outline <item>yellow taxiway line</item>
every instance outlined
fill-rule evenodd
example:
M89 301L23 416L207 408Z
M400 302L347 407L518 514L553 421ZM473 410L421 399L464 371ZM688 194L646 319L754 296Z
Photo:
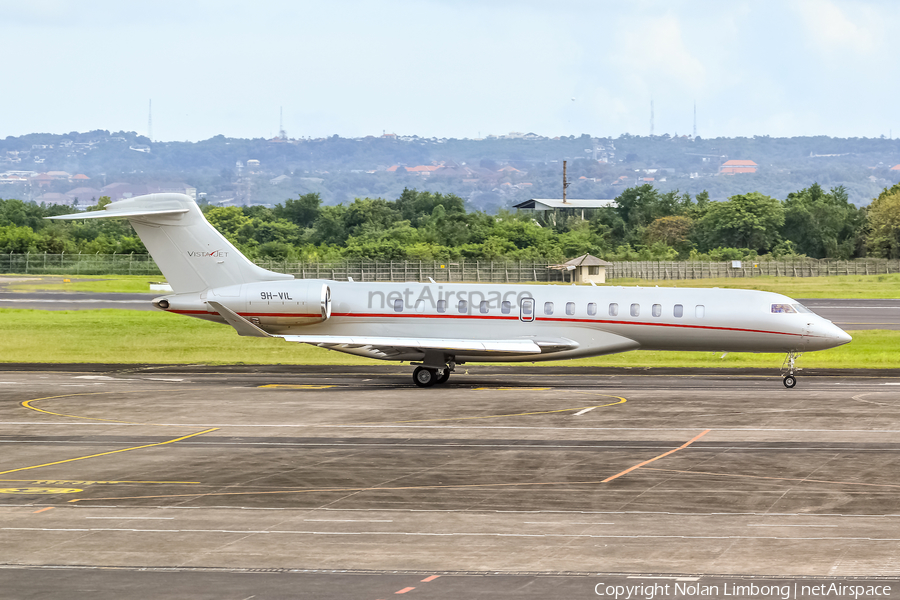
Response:
M120 453L135 450L165 445L180 441L194 437L217 430L219 428L212 428L202 431L162 442L111 451L80 457L25 467L17 468L4 471L0 471L0 475L34 469L88 459Z

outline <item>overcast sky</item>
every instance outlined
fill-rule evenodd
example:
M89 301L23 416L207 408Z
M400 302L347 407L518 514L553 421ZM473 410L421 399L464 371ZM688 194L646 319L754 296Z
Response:
M655 133L691 134L696 100L699 136L826 135L842 137L900 135L900 41L900 3L893 0L661 1L470 0L366 1L135 0L123 1L0 0L0 34L5 56L0 95L0 137L37 132L61 133L99 129L147 132L148 102L152 99L154 140L198 140L221 134L232 137L269 137L278 133L280 106L289 137L380 135L383 131L431 137L473 137L519 131L551 136L587 133L598 136L650 133L650 102L655 102Z

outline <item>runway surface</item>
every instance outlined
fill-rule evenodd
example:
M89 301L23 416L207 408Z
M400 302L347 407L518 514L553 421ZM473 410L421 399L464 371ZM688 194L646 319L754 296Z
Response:
M47 310L83 310L104 309L157 310L151 305L152 300L162 294L103 293L81 292L0 292L0 308L9 308Z
M407 365L382 367L224 368L102 367L80 370L4 367L0 372L0 533L0 577L6 590L25 591L39 581L48 592L92 590L90 598L128 597L131 589L178 591L177 597L382 599L403 592L426 598L593 598L596 583L670 582L685 577L705 585L803 577L830 581L886 577L900 593L900 512L897 505L900 447L900 378L895 371L865 376L800 376L796 389L784 389L777 374L703 376L688 370L650 377L639 370L463 367L444 386L422 389L413 386Z
M890 330L900 330L900 300L896 299L800 299L799 301L819 315L833 322L843 329L850 330L885 329Z
M137 310L155 310L149 302L163 293L145 294L93 293L83 292L0 292L0 308L26 308L46 310L77 310L107 308L113 308ZM900 330L900 299L802 299L798 300L821 316L834 322L845 330L881 329Z

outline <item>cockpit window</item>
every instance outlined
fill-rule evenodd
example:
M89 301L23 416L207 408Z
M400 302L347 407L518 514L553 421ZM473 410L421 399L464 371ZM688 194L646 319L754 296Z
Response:
M771 304L771 313L796 313L797 311L792 305L788 304Z
M792 305L799 313L812 313L814 312L801 304L797 303Z

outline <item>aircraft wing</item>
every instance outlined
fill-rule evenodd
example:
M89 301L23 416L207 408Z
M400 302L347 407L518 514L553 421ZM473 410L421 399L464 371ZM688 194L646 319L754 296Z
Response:
M513 354L539 354L543 352L576 348L578 344L570 340L539 340L527 339L493 340L424 338L378 336L294 335L283 335L286 341L306 343L318 346L336 349L371 348L383 351L424 350L442 350L458 352L479 352Z
M280 337L290 342L306 343L330 349L387 356L432 350L458 352L516 354L525 355L558 352L577 348L580 344L567 338L525 338L502 340L485 340L450 338L432 338L377 336L301 335L273 335L261 329L218 302L207 301L240 335L259 337Z

